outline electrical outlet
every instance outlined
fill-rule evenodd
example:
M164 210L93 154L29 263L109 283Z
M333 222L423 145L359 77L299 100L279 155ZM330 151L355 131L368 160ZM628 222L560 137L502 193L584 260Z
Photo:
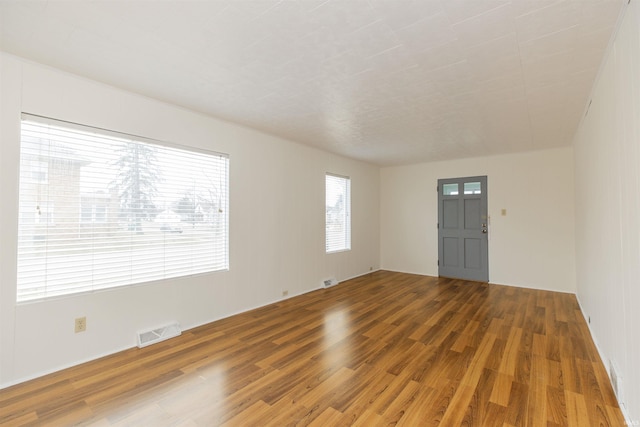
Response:
M288 296L288 290L283 290L282 293L283 298L284 296Z
M75 333L83 332L86 331L86 317L80 317L75 319Z

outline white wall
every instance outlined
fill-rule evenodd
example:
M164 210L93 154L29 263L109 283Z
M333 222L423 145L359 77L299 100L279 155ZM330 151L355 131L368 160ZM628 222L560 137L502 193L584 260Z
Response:
M0 387L135 345L135 331L176 320L185 329L278 300L285 289L293 296L319 287L322 279L333 276L341 280L379 269L379 167L347 159L198 114L4 54L0 54L0 253ZM230 271L210 274L26 304L16 304L16 254L20 112L25 112L230 154ZM327 255L324 250L324 181L325 171L350 176L352 181L352 251ZM74 317L87 316L87 332L74 334Z
M630 420L640 422L640 303L640 15L640 1L631 1L592 93L592 104L577 133L575 143L577 294L585 315L591 317L591 329L606 367L613 360L622 378L622 399Z
M381 267L385 269L437 276L438 243L437 238L437 179L488 175L489 241L489 280L494 283L575 293L574 214L573 156L571 147L542 151L394 167L383 168L381 172ZM506 209L506 216L501 216L501 209Z

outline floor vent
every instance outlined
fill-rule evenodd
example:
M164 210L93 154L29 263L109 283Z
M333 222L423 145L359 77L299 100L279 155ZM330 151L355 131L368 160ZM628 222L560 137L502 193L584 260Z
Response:
M323 287L327 288L333 286L337 285L339 283L337 279L335 278L330 278L323 281Z
M610 360L609 370L612 387L617 399L619 404L623 405L624 404L621 393L622 389L622 379L619 375L618 370L615 364Z
M137 337L138 341L138 347L142 348L152 344L166 340L170 338L175 337L181 335L181 331L180 327L178 323L173 323L168 325L154 329L139 332Z

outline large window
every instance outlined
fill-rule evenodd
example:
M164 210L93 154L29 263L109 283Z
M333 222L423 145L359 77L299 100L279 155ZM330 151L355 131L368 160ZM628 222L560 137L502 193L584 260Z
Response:
M351 246L350 200L350 178L330 174L326 174L326 252L331 252L349 250Z
M182 149L131 136L23 114L21 134L17 292L18 302L221 270L228 269L228 156L215 153Z

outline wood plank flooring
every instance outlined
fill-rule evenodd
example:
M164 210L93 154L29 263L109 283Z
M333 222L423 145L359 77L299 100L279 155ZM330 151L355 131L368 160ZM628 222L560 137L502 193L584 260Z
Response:
M189 426L387 426L621 426L626 425L574 295L381 271L326 289L320 290L187 331L180 337L142 349L132 349L0 391L0 425Z

